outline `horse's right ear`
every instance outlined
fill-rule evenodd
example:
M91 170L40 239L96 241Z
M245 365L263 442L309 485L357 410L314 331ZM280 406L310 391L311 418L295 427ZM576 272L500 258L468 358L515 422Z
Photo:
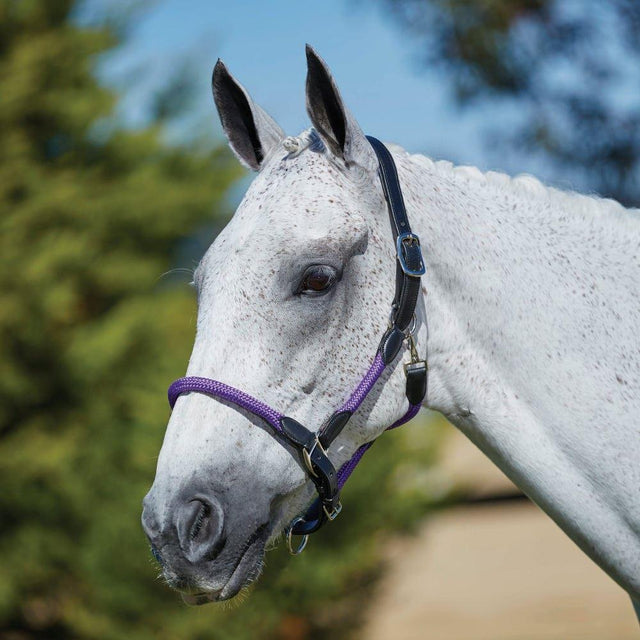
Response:
M285 137L284 132L264 110L253 102L247 91L233 78L222 61L218 60L213 70L212 85L214 99L226 137L232 150L242 164L255 171L259 171L265 158Z

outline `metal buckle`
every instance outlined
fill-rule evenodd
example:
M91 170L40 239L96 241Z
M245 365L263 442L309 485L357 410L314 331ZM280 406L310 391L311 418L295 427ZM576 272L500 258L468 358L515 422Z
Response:
M329 521L333 521L340 514L342 510L342 506L341 502L338 502L338 503L331 512L328 511L325 505L323 505L323 510L325 514Z
M318 476L316 472L314 471L312 462L311 457L316 447L319 447L326 457L326 452L320 443L317 434L315 437L315 441L310 451L305 448L302 449L303 457L307 469L312 476L317 478Z
M303 521L303 517L296 517L291 523L287 530L286 538L287 542L288 549L291 555L298 555L302 553L306 547L309 538L308 534L301 536L301 540L297 547L294 547L293 542L293 529L297 523Z
M318 477L317 473L314 471L311 459L311 453L304 447L302 450L304 462L307 469L310 474L314 477ZM315 444L311 451L312 453L315 446Z
M397 236L396 243L397 258L404 273L410 276L419 277L425 274L425 269L424 260L422 256L419 237L413 233L402 233ZM404 253L404 244L413 244L417 245L420 255L420 268L413 270L407 265Z

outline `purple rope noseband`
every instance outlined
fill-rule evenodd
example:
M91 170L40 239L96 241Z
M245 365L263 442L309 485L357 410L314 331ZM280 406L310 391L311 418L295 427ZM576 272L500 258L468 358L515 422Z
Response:
M373 362L351 395L317 432L311 431L296 421L241 390L209 378L191 376L178 379L168 389L169 403L172 409L180 396L192 392L201 393L231 404L234 408L246 411L264 420L272 429L278 439L293 447L300 455L301 460L319 496L304 514L294 519L287 529L287 538L290 551L295 554L303 551L309 534L317 530L326 522L334 519L341 510L340 491L373 441L360 446L349 460L336 471L326 451L373 388L387 366L393 362L406 342L410 350L411 362L404 365L406 380L406 394L409 404L408 412L386 429L395 429L417 415L426 392L427 362L418 357L412 333L415 328L415 309L420 289L420 278L425 269L418 237L411 232L393 158L384 145L374 138L367 137L379 160L379 174L388 207L393 236L396 243L396 289L389 326L383 335ZM295 550L292 545L292 535L303 535L301 543Z
M281 431L280 422L283 415L252 396L236 388L212 379L194 376L179 378L171 384L168 390L168 400L172 410L179 396L191 392L197 392L212 396L232 403L262 418L277 431Z
M171 384L168 390L168 400L172 410L179 396L192 392L197 392L228 402L265 420L275 431L282 433L281 420L284 415L246 392L221 382L209 378L193 376L186 376L178 379ZM349 398L336 413L348 412L352 414L357 410L382 374L386 366L379 351L375 357L369 369ZM350 460L343 464L337 473L338 479L338 489L342 488L364 454L372 446L374 440L361 446L354 454ZM418 413L421 404L411 405L404 416L387 428L389 430L399 427L414 417Z

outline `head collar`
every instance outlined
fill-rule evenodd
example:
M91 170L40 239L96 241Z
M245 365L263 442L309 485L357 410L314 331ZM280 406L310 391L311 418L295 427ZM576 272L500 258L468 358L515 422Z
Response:
M396 244L396 288L388 327L382 337L371 366L349 398L317 431L313 431L241 390L212 379L193 376L183 377L172 383L168 391L169 402L172 409L180 395L192 392L203 393L217 399L226 401L236 408L245 410L263 419L270 428L277 441L291 446L316 489L318 496L303 514L296 517L288 526L286 532L290 551L295 554L300 553L306 546L308 535L336 517L341 512L340 491L353 470L373 441L366 443L337 471L328 456L327 450L372 389L386 367L394 361L404 344L410 349L411 361L404 365L406 380L406 394L409 404L406 414L387 429L398 427L415 416L426 393L427 377L427 363L417 355L413 335L415 328L415 309L425 268L418 236L412 233L406 211L395 164L389 150L376 138L367 136L377 156L379 164L379 175L387 203L393 236ZM294 535L303 537L296 547L293 542Z

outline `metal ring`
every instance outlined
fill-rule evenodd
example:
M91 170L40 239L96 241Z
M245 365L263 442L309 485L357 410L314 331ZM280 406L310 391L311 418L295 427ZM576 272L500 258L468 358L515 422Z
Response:
M409 328L404 332L405 338L408 338L414 335L417 325L417 318L415 312L414 312L412 316L411 322Z
M309 537L308 533L301 536L301 541L295 549L293 543L293 529L297 523L303 521L303 517L297 517L292 521L287 530L286 536L288 549L291 555L298 555L302 553L306 547Z
M394 302L394 304L392 304L388 319L388 326L390 329L393 325L394 320L394 316L397 310L397 306Z

